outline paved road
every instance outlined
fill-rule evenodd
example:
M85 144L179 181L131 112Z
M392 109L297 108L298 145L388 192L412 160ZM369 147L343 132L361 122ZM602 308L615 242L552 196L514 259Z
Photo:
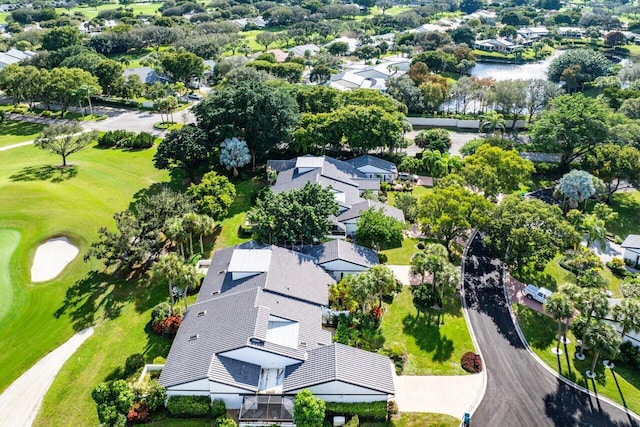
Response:
M508 426L512 427L553 426L638 426L636 420L622 410L567 385L544 369L532 356L519 338L507 308L500 278L498 261L487 256L480 239L476 239L472 244L467 257L464 283L470 320L481 348L488 376L487 388L484 398L472 418L472 426Z

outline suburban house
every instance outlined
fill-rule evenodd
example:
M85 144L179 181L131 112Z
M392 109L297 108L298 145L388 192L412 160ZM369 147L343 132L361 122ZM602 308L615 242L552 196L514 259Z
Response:
M562 26L557 29L559 35L564 38L568 38L581 39L585 37L585 31L578 27L562 27Z
M331 333L322 328L322 308L328 306L328 289L334 280L318 263L315 257L278 247L248 243L216 251L202 285L196 302L189 307L170 350L159 380L169 395L200 395L223 400L229 409L240 409L240 422L265 422L269 424L290 424L293 420L293 397L302 390L307 388L315 395L327 401L344 402L385 401L394 394L392 367L390 360L385 356L332 342Z
M313 246L304 250L305 253L313 257L317 260L317 264L326 270L337 282L347 275L360 273L375 265L379 264L379 259L378 254L374 250L340 239L335 239L325 243Z
M545 27L528 27L522 28L517 30L517 34L524 39L529 40L536 40L548 36L549 30Z
M630 234L632 235L628 235L621 245L622 248L624 248L624 254L623 256L626 261L632 264L636 267L640 267L640 235Z
M386 80L390 77L398 76L407 72L410 66L410 62L407 58L393 57L383 59L380 63L375 65L357 64L350 64L342 71L336 74L332 75L330 80L327 84L331 87L341 90L349 90L363 88L386 91Z
M130 75L138 75L143 83L148 85L152 85L158 82L162 84L168 83L172 82L168 78L158 73L151 67L142 66L144 67L140 67L125 69L122 76L126 79Z
M404 215L400 209L372 200L367 200L362 197L366 191L377 193L380 188L380 178L373 178L357 169L352 163L335 159L327 156L316 157L308 155L288 160L271 160L267 162L267 170L278 172L277 179L271 189L275 194L301 188L309 182L319 184L332 190L339 207L339 215L332 219L334 226L331 237L343 237L355 234L358 219L364 211L370 208L381 209L389 216L404 222Z
M351 164L357 169L369 178L376 178L386 182L392 182L396 180L398 175L398 171L396 166L394 163L367 154L353 159L347 160L347 162Z
M23 60L31 59L36 53L32 51L22 51L14 48L10 48L7 52L0 53L0 69L5 67L9 65L18 63Z
M493 51L503 53L509 53L522 48L522 46L505 39L486 39L474 42L474 47L480 50L489 51Z
M319 53L320 47L314 44L305 44L303 45L295 46L289 49L289 53L299 57L304 57L308 55L313 56Z

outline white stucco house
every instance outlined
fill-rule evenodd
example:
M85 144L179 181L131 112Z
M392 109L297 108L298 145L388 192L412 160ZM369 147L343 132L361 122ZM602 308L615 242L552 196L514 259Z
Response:
M288 160L268 160L266 169L278 172L275 184L270 188L275 194L301 188L309 182L330 188L334 192L334 197L339 206L339 213L337 217L331 219L334 226L331 237L342 237L354 235L357 227L357 221L363 212L370 208L382 209L385 214L402 222L404 221L404 216L401 210L392 206L375 201L365 199L362 197L367 190L376 193L380 190L380 176L371 177L361 171L349 161L344 161L326 156L312 156L308 155ZM363 167L369 162L362 162ZM377 159L388 167L384 161Z
M360 273L375 265L379 264L379 258L375 250L340 239L336 239L328 242L305 249L305 253L317 259L317 264L323 268L337 281L341 280L345 275Z
M631 263L636 267L640 266L640 235L630 234L632 235L628 235L621 245L624 250L623 256L625 260Z
M328 306L328 289L334 280L318 263L315 257L278 247L248 243L216 251L195 303L188 308L170 351L159 379L169 395L200 395L223 400L229 409L240 409L240 423L292 424L293 418L293 399L300 390L307 389L325 401L348 402L385 401L395 394L391 361L385 356L332 342L331 332L322 329L322 308Z

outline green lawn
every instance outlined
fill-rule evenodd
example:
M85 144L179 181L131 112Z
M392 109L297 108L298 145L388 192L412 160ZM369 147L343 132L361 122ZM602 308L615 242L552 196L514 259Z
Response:
M460 366L461 355L468 351L475 351L463 316L459 298L452 293L448 296L444 313L444 323L438 327L435 323L435 314L431 322L422 314L417 320L417 311L413 305L411 291L407 285L388 308L383 317L381 327L382 334L385 339L385 346L396 344L400 345L408 355L408 360L404 368L403 375L462 375L467 373Z
M148 320L148 310L165 291L138 285L135 281L117 282L95 261L83 262L82 258L90 243L96 239L98 227L113 224L112 213L127 208L134 194L156 182L168 181L168 172L153 169L151 159L155 150L134 151L106 150L91 147L69 157L73 167L59 169L60 158L30 145L3 152L4 161L0 165L0 230L3 250L0 254L0 265L8 265L9 275L0 276L0 293L5 309L0 312L0 347L11 350L0 353L0 392L43 356L64 342L76 331L90 324L97 324L96 332L62 370L45 400L39 423L50 425L97 425L95 408L88 393L95 382L121 365L129 354L146 350L152 355L156 347L144 332L144 325ZM30 284L30 265L37 243L56 235L66 235L80 248L80 253L58 278L41 284ZM12 242L18 246L10 255ZM73 394L60 397L62 391Z
M629 234L640 234L640 190L613 193L611 208L619 214L618 218L607 225L609 231L623 239Z
M596 369L597 377L593 380L586 378L584 374L590 367L593 355L588 351L584 354L588 357L583 361L578 361L573 357L576 351L576 339L570 331L568 337L572 343L565 345L561 345L563 355L557 356L551 352L551 348L557 345L556 337L557 323L552 319L525 306L514 305L520 327L533 350L544 362L563 376L592 391L610 398L637 413L640 412L640 378L636 370L620 364L613 370L605 369L600 360Z
M96 7L82 6L78 6L70 9L60 8L57 9L59 13L66 13L68 12L72 14L80 11L88 20L95 18L100 11L117 9L123 7L123 5L110 3L111 4L104 4ZM163 2L155 2L151 3L136 3L124 6L128 9L133 9L134 17L141 14L146 15L153 15L158 13L158 9L162 6Z
M233 246L247 241L251 239L250 237L240 237L239 230L244 221L246 213L252 206L252 194L257 191L265 185L261 180L254 178L253 179L241 181L235 184L236 190L236 197L229 210L228 217L221 222L219 234L216 236L215 245L215 249Z
M7 120L0 122L0 147L23 142L35 139L44 126L41 124L17 121Z
M390 265L409 265L411 257L414 253L421 251L415 245L422 240L418 239L410 238L405 237L401 247L380 251L380 253L386 255L388 259L386 263Z

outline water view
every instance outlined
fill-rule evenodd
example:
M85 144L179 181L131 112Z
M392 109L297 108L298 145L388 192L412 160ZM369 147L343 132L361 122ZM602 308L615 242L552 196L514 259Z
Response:
M546 78L548 68L551 62L560 52L556 51L554 54L541 61L532 62L520 64L509 64L480 62L470 70L470 75L480 78L492 77L497 81L515 79L535 79Z

